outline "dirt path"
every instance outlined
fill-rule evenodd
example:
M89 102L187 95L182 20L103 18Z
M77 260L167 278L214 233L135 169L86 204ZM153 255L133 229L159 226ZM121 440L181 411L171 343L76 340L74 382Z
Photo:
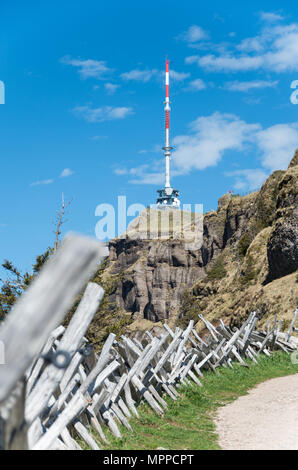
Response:
M234 402L219 409L216 420L217 432L219 436L219 443L222 449L226 450L230 449L261 450L298 450L298 374L291 376L273 379L265 382L261 384L249 392L248 395L241 397Z

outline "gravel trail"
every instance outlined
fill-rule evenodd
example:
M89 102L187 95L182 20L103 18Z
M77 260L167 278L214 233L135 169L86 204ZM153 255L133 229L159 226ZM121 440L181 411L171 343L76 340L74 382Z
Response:
M248 395L242 396L232 403L220 408L217 414L216 421L216 426L219 437L219 443L222 449L227 450L298 450L298 374L280 378L272 379L261 384L249 391Z

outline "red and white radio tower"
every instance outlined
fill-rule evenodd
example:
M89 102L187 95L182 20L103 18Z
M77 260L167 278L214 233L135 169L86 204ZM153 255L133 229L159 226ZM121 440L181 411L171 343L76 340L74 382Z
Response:
M171 208L176 209L180 207L179 195L179 191L172 188L170 184L170 165L171 151L173 148L170 144L170 131L169 127L170 119L170 115L171 107L170 109L169 88L169 80L170 76L169 69L169 62L166 58L166 72L165 76L166 82L166 90L165 111L165 145L163 148L166 162L165 181L165 187L157 191L159 195L157 199L157 205L158 209L165 208Z

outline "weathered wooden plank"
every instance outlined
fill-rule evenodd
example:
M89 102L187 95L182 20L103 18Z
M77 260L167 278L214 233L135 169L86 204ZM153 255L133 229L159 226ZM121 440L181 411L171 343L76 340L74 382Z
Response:
M129 410L129 409L122 398L120 397L118 397L117 402L117 404L127 418L131 418L132 416L132 415Z
M63 441L68 447L69 449L74 450L82 450L82 449L76 441L71 437L70 433L66 427L61 433L61 437Z
M169 326L165 323L164 322L163 326L165 330L169 333L172 338L174 338L175 334Z
M94 283L89 283L84 293L83 297L62 338L60 344L60 350L65 351L72 357L79 347L83 337L88 328L104 294L103 289L98 285ZM58 386L65 372L65 369L59 369L51 363L44 371L37 384L32 391L27 400L26 407L26 420L30 423L38 416L47 405L49 398Z
M74 428L75 428L77 432L84 441L94 450L100 450L100 449L97 443L80 421L77 420L74 424Z
M199 319L201 319L211 335L215 342L219 342L218 336L220 333L216 330L212 324L203 317L204 316L200 314L198 315Z
M53 405L50 409L47 420L46 424L48 427L50 423L53 422L56 417L66 402L68 397L70 396L76 386L77 389L80 382L80 375L76 374L72 379L67 386L59 396L58 396Z
M251 335L255 328L256 324L258 320L254 311L253 314L253 315L249 324L247 325L245 333L243 338L243 342L244 344L241 352L244 354L249 345Z
M145 348L143 346L136 338L132 338L133 341L136 345L141 351Z
M150 331L146 330L145 332L151 341L152 340L153 340L154 337L153 336Z
M151 348L146 355L140 365L136 373L138 375L145 370L152 361L155 356L157 353L162 347L167 340L169 335L170 334L165 334L164 336L163 334L159 340L157 338L151 342Z
M194 322L193 320L190 320L189 324L187 328L184 332L182 336L182 339L178 347L175 357L174 362L176 362L180 356L182 352L184 347L188 340L188 338L193 328Z
M209 362L209 361L213 356L214 352L213 351L211 352L207 355L204 358L199 364L196 364L196 369L200 370L205 364Z
M90 411L90 406L88 406L86 411L87 415L90 420L90 424L95 430L98 434L100 438L103 442L108 443L108 441L106 438L101 425L95 413L91 410Z
M37 443L33 446L33 450L45 450L49 449L55 440L61 433L66 426L73 421L75 417L79 415L84 409L86 409L89 403L81 393L77 392L65 408L60 414L57 419Z
M149 391L147 387L145 387L143 383L134 375L131 380L133 384L139 391L151 407L157 414L161 415L165 414L164 413L162 409L158 404Z
M149 391L156 400L163 408L167 410L168 408L167 404L159 394L152 384L151 383L148 387L148 389Z
M76 374L79 366L82 362L83 358L80 352L78 352L74 354L74 355L62 378L59 384L59 387L62 393L67 388L70 382Z
M31 391L40 372L45 363L44 357L50 352L53 344L56 339L64 333L65 329L61 324L51 333L49 338L46 343L41 353L41 355L34 364L34 366L30 372L27 376L27 382L26 391L27 397Z
M0 340L5 346L6 364L0 367L0 403L6 398L17 382L23 375L46 342L51 331L59 325L70 307L74 299L96 268L98 261L102 259L106 250L102 245L96 241L82 237L72 236L67 238L54 256L48 262L26 292L15 305L0 329Z
M174 352L178 345L181 340L182 331L179 331L178 333L174 335L172 342L171 342L163 355L159 361L154 369L154 373L158 373L160 369L164 366L165 363L173 352Z
M142 349L138 348L132 341L131 339L123 335L121 337L123 340L137 356L140 356L142 353Z
M90 406L90 411L94 412L95 415L97 415L102 406L107 400L110 396L110 392L105 388L101 388L103 389L98 393L95 393L92 397L92 403Z
M190 369L188 372L189 377L199 386L201 387L203 386L199 379L196 376ZM194 363L193 366L195 365Z
M127 374L126 383L128 383L137 372L140 368L142 363L148 352L151 348L151 344L148 344L145 349L141 352L138 358ZM127 347L131 347L132 346L127 343ZM115 399L115 395L113 393L113 399ZM122 387L123 387L125 383L125 381L123 385L122 383ZM119 387L115 387L118 389L119 389ZM118 385L120 386L120 382ZM118 393L120 393L119 390Z
M71 450L65 443L61 441L62 440L58 438L56 439L55 439L49 448L49 450L53 450L66 451Z
M137 410L135 406L135 403L132 397L130 388L130 384L127 382L124 387L124 391L126 403L128 407L136 417L139 417Z
M111 405L111 409L113 410L115 414L118 418L121 423L129 430L132 431L132 429L127 419L124 414L123 414L121 410L116 403L112 403Z
M197 333L195 329L193 327L192 332L192 333L199 342L201 346L203 346L208 347L208 346L203 340Z
M106 422L111 431L114 435L117 438L121 438L121 433L115 421L114 416L114 412L112 415L112 410L109 410L105 408L105 406L104 404L101 410L101 414L103 418Z
M41 419L40 417L37 417L33 422L28 429L27 433L28 443L28 449L29 449L33 448L34 444L38 441L45 432L45 430L42 424Z
M181 380L185 380L184 379L191 370L191 369L198 358L197 354L193 354L193 355L191 359L185 367L182 373L181 374ZM201 382L197 379L196 378L196 383L201 386L202 386Z
M286 341L289 342L291 337L294 325L295 325L298 314L298 309L296 309L294 313L293 318L288 331L288 335Z
M18 382L8 398L0 406L0 450L28 450L27 433L27 427L24 421L24 412L25 390L25 383L24 380Z
M94 377L93 381L95 381L94 385L92 388L92 394L97 392L106 378L110 375L111 375L113 371L117 369L120 365L118 361L114 360L99 373L97 371L95 372L96 368L94 368L89 375ZM84 389L87 386L84 384L80 387ZM92 383L90 378L90 383ZM88 381L86 380L85 384Z
M269 341L273 333L273 330L271 330L266 336L262 343L258 352L258 354L262 353L266 345Z
M44 436L39 440L33 448L36 449L48 449L51 444L54 440L68 424L72 422L76 416L77 416L85 410L90 403L90 400L86 399L84 395L96 378L96 372L94 368L87 377L84 383L80 387L78 391L66 406ZM113 361L109 366L100 373L101 379L102 383L108 375L120 365L117 361ZM103 364L99 357L98 364Z

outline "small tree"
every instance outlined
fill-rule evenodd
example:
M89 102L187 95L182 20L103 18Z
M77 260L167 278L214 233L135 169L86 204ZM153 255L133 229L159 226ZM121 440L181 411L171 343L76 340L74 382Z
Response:
M59 243L61 232L61 228L63 224L67 222L64 217L65 217L67 207L72 203L72 200L71 200L67 202L64 201L64 195L62 192L62 198L61 207L57 212L56 220L54 223L56 230L54 231L55 237L54 248L54 252L56 252Z
M8 314L11 308L16 301L25 290L38 273L43 265L57 249L60 239L62 225L66 222L65 215L67 207L71 204L72 200L65 202L63 192L62 194L62 200L61 207L57 212L57 217L55 222L56 230L54 231L55 237L54 247L50 247L42 254L37 256L35 262L32 266L32 273L26 272L22 273L15 267L11 261L5 260L2 265L7 273L7 280L0 279L1 286L0 291L0 322Z
M26 272L22 274L9 260L5 260L2 265L7 273L7 279L4 280L0 279L0 281L2 284L0 291L0 319L1 321L10 310L12 306L29 285L40 270L43 265L50 256L53 251L53 248L49 248L41 255L37 256L35 263L32 266L32 273Z

